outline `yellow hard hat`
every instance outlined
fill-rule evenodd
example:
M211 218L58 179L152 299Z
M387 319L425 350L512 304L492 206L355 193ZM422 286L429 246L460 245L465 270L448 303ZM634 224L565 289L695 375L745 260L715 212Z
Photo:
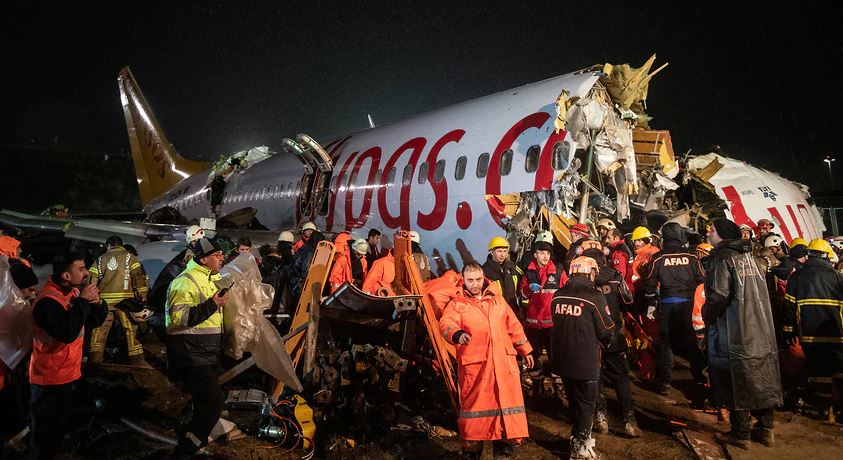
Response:
M509 248L510 245L506 239L500 236L494 236L489 242L488 250L493 250L493 249L502 247Z
M830 258L835 254L830 245L826 240L822 239L813 239L808 246L808 251L822 252L826 254Z
M711 250L714 249L712 245L708 243L701 243L696 247L696 251L702 253L706 255L709 255Z
M793 249L792 248L798 245L801 245L808 246L808 242L802 238L798 237L791 240L789 247L789 248Z
M631 238L634 241L645 238L649 238L652 236L648 228L641 226L634 228Z

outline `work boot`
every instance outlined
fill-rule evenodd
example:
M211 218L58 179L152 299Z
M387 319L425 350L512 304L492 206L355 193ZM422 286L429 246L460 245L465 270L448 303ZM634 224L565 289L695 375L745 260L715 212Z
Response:
M477 451L475 450L471 450L471 451L463 449L461 453L461 458L464 460L480 460L482 455L482 450Z
M660 395L665 396L669 395L670 391L670 385L666 384L665 385L657 384L655 386L655 392Z
M636 438L640 436L640 432L637 423L633 410L631 410L625 415L624 420L623 435L628 438Z
M605 410L598 408L595 415L592 428L593 432L600 433L608 433L609 429L607 414Z
M724 433L716 433L714 437L717 443L727 445L725 444L731 445L746 450L750 449L751 443L749 439L741 438L738 437L731 431Z
M752 441L762 444L767 447L773 447L775 442L773 429L759 428L752 428L750 437Z
M104 352L99 351L97 352L90 352L88 356L88 365L92 367L96 367L102 364L104 359Z
M593 438L586 438L572 437L570 443L571 441L570 460L594 460L599 458L598 454L594 451L595 441Z
M517 446L511 443L503 441L493 441L493 455L495 460L506 460L510 459L514 457L516 452Z
M138 355L133 355L128 357L129 365L133 366L144 367L151 367L149 363L145 359L143 353Z

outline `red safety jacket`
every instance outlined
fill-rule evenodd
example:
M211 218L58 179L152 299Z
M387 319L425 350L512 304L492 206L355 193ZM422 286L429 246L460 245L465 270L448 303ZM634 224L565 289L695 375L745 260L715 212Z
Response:
M525 317L525 327L533 329L547 329L553 326L551 314L551 300L558 289L565 285L567 278L564 272L558 272L552 259L547 265L540 267L534 259L529 265L522 278L520 287L523 298L529 299L527 304ZM533 283L540 284L540 289L536 292L532 292L529 285Z
M31 383L39 385L56 385L65 384L81 378L81 372L82 350L84 338L84 327L81 328L78 337L70 344L64 343L52 337L35 323L34 327L33 344L29 370ZM78 289L73 288L68 292L64 292L61 287L49 279L40 292L34 304L35 306L42 298L49 298L58 302L65 310L69 309L70 301L79 295Z

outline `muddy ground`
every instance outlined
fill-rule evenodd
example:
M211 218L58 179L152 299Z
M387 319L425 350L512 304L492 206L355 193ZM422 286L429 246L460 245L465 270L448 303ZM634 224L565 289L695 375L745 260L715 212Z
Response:
M755 443L749 451L721 448L712 441L714 432L728 430L728 425L717 420L716 414L692 410L682 390L690 386L690 374L680 360L674 375L674 388L666 398L643 389L636 380L633 389L642 436L636 440L625 439L613 433L596 435L597 449L604 459L665 459L722 458L767 460L774 459L809 458L813 460L843 458L843 425L833 425L787 411L776 413L776 448L767 448ZM147 358L154 368L146 369L117 365L106 365L90 373L72 417L71 433L63 440L59 460L90 459L149 460L166 458L172 447L128 429L119 419L126 418L166 436L174 437L177 428L189 418L189 397L172 384L159 369L163 368L163 348L147 345ZM407 426L409 414L404 414L391 425L356 419L342 420L358 432L368 432L368 438L336 436L329 427L317 425L317 445L314 458L418 459L453 458L459 456L460 446L457 437L433 438L416 430L394 429L401 421ZM570 425L562 403L557 399L527 395L527 402L531 439L518 449L515 459L539 459L568 458ZM254 459L300 459L311 449L275 447L269 441L248 436L236 441L211 443L212 457ZM258 409L228 411L227 417L250 433L259 416ZM431 423L452 430L457 430L452 414L427 412L423 416ZM236 380L225 389L252 387L267 383L256 370L251 376ZM611 430L620 429L613 392L608 390ZM2 458L21 458L22 452L6 447ZM491 445L486 445L484 457L492 458ZM373 423L371 431L357 424ZM377 416L373 407L372 420Z

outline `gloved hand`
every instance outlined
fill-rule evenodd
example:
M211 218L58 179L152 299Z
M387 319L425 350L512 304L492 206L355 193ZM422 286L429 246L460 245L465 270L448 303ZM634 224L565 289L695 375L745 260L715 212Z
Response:
M541 289L541 285L537 283L531 283L529 286L530 290L534 293L539 291Z
M654 306L648 306L647 309L646 317L651 320L655 320L655 315L656 307Z

